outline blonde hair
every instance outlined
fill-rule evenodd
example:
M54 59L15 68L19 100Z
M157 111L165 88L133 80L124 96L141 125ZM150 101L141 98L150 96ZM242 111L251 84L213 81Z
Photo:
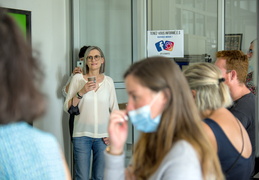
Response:
M131 66L125 73L124 78L131 75L138 79L141 84L142 85L156 92L163 91L167 93L168 103L162 114L160 124L156 132L152 133L142 133L134 149L132 166L135 175L137 179L148 179L158 168L168 152L172 149L173 145L179 140L185 140L191 144L196 151L199 158L204 179L208 179L210 175L214 175L216 179L220 180L224 179L218 159L217 155L204 131L199 113L190 91L188 91L189 87L185 78L178 65L173 61L164 57L153 57L139 61Z
M215 110L222 107L228 107L232 104L232 100L230 94L228 86L223 82L225 80L222 78L222 74L220 70L220 69L213 64L209 63L195 63L197 64L190 65L184 72L184 74L186 78L191 89L196 91L195 100L197 106L201 113L202 112L206 110Z

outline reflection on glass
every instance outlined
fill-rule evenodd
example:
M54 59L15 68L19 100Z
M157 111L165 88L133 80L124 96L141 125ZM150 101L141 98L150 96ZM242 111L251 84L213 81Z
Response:
M131 9L131 0L108 0L100 0L96 1L90 0L79 0L80 4L80 10L79 14L80 22L80 45L95 45L100 47L104 51L105 59L106 57L105 73L113 78L114 82L123 82L123 74L126 69L132 62L132 37L131 26L132 28Z
M205 61L207 57L213 58L217 49L217 36L218 32L217 21L217 1L213 0L174 0L176 1L168 0L159 0L148 0L148 24L148 30L174 30L179 29L184 30L184 58L173 58L177 61L181 61L180 65L188 63L195 62Z
M217 13L217 7L218 9L217 5L218 1L216 0L205 0L207 1L206 6L206 10L205 8L206 12L213 14L211 15L216 15Z
M176 4L181 4L181 0L176 0Z
M240 0L234 1L230 0L226 0L225 3L225 34L243 34L242 41L241 50L245 53L246 53L252 40L256 39L257 37L257 26L256 28L257 22L257 14L256 12L257 0L242 1Z
M195 8L201 10L205 10L205 3L206 5L205 0L195 0Z
M190 0L182 0L182 4L186 7L189 8L193 8L194 6L194 2L196 1Z
M182 27L184 31L185 34L194 34L194 13L186 10L182 10Z
M204 30L204 23L205 25L204 19L204 15L199 14L195 14L195 34L200 36L204 36L205 35Z

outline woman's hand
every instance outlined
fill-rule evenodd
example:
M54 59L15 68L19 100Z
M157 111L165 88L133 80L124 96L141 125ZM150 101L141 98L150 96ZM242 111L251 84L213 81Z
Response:
M110 142L108 137L103 137L102 139L104 143L108 146L110 145Z
M128 125L126 111L124 111L116 110L111 113L108 129L110 144L110 149L109 153L115 155L122 154L127 137L128 131Z
M79 67L75 67L73 71L73 75L77 74L78 73L82 73L82 69Z
M96 89L97 87L97 85L95 84L98 84L92 81L88 81L80 91L80 95L86 94L88 92Z

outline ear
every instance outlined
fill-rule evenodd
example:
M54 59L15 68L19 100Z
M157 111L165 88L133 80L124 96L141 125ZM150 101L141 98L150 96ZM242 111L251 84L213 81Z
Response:
M237 78L237 72L234 70L233 70L229 73L230 75L230 80L238 79Z
M101 64L103 64L105 60L103 59L105 58L101 57Z
M170 90L167 88L166 89L162 91L163 100L163 104L166 105L171 98Z
M196 96L196 90L193 90L192 88L191 92L193 96L194 100Z

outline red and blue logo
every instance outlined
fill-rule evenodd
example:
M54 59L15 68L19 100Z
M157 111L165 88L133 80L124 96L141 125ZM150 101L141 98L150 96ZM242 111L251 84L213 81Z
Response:
M169 51L173 51L174 43L175 42L169 41L164 41L162 40L156 43L155 44L157 51L159 52L163 50Z

